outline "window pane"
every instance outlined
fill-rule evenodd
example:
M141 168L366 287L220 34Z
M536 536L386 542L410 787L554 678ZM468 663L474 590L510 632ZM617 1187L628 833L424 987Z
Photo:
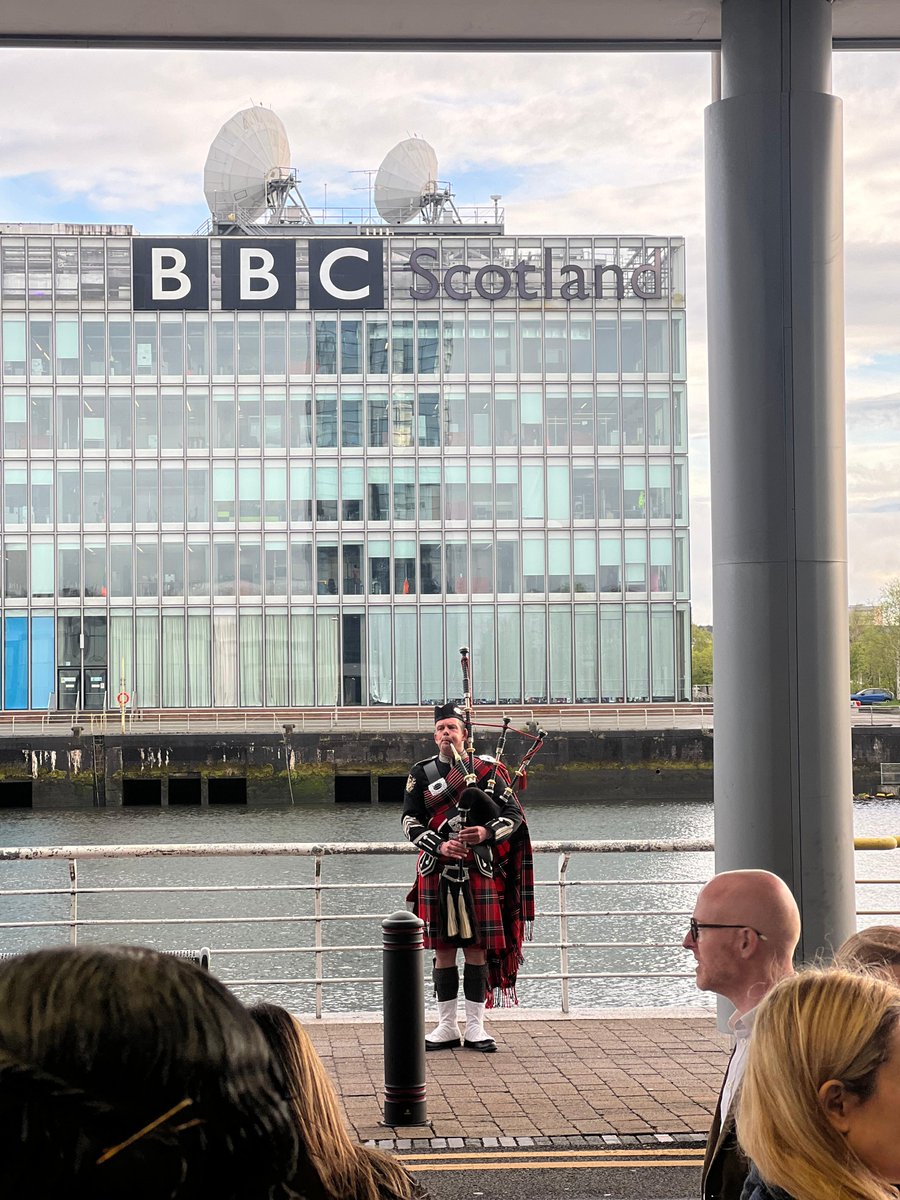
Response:
M547 642L546 617L544 607L526 606L524 612L524 687L526 704L547 703L546 646Z
M341 444L345 447L361 447L363 443L363 398L362 389L343 387L341 391Z
M189 612L187 620L188 638L187 665L188 703L193 707L209 707L211 703L211 647L210 614Z
M440 447L440 425L439 392L420 390L418 396L418 426L417 433L419 446Z
M310 375L310 347L309 318L291 313L289 317L289 361L290 375Z
M624 680L622 634L622 615L620 606L600 606L601 701L611 703L621 703L624 699Z
M286 329L284 316L279 314L267 315L263 321L263 338L264 372L265 376L284 376L286 372Z
M169 597L183 597L185 593L184 562L184 545L182 541L172 542L164 541L162 545L162 559L163 595Z
M596 605L578 605L575 610L575 643L577 650L575 657L575 703L597 703L599 699L598 648L598 622Z
M210 550L209 541L193 538L188 541L187 554L188 595L195 596L211 596Z
M498 636L498 704L520 703L522 697L520 631L521 621L519 609L509 606L499 606L497 628Z
M649 698L649 658L647 609L642 606L626 606L626 663L627 683L626 698L628 702L647 702Z
M206 377L209 373L209 327L208 318L193 318L188 315L186 325L186 373L190 376L197 376Z
M362 325L360 317L342 318L340 326L341 346L341 375L358 375L362 373Z
M183 614L164 612L162 618L162 707L181 707L185 706L186 678L185 666L186 660L185 635L185 623Z
M267 612L265 619L265 665L266 687L265 704L280 707L289 704L288 642L289 638L287 614Z
M572 673L572 613L569 607L552 606L550 610L550 689L551 703L563 704L571 703L573 698Z
M147 597L159 597L159 554L158 545L155 541L143 540L136 544L135 568L138 596Z
M263 701L263 663L262 614L241 612L240 617L240 704L245 707L261 706Z
M258 315L238 317L238 373L242 376L259 376L261 368L260 339L260 324Z

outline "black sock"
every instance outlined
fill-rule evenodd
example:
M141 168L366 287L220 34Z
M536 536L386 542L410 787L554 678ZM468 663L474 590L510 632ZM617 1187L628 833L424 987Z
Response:
M433 978L436 996L439 1001L453 1000L458 996L459 988L459 975L458 966L441 968L433 967Z
M464 999L476 1002L484 1002L486 997L487 971L486 964L472 964L467 962L464 967L463 982Z

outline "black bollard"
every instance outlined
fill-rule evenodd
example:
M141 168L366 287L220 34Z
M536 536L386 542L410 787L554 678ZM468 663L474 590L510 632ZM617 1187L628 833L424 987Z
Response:
M390 1126L423 1124L427 1122L425 1069L423 955L423 921L409 911L400 911L382 921L383 941L384 1124Z

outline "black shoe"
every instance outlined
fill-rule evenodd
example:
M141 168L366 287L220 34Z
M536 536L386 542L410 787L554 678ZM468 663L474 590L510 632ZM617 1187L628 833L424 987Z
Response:
M426 1037L425 1042L425 1047L426 1051L435 1051L448 1050L460 1047L462 1040L458 1037L442 1041L429 1041Z
M480 1040L474 1041L467 1039L463 1041L464 1048L477 1051L484 1053L491 1053L496 1052L498 1048L494 1039L489 1037Z

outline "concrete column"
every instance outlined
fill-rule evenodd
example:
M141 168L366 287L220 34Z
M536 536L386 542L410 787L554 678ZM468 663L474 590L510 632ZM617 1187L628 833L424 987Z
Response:
M841 941L855 926L846 567L846 508L843 367L843 272L841 103L831 95L831 4L826 0L722 0L722 95L706 111L707 227L715 676L715 827L717 870L754 867L775 871L791 885L803 913L803 957Z

